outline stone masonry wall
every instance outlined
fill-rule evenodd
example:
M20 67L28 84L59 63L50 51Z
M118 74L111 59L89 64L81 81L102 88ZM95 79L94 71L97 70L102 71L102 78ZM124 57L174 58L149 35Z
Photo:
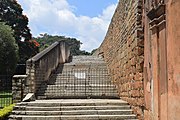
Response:
M25 96L29 91L28 87L26 86L27 80L27 75L15 75L13 76L12 85L12 91L13 99L13 103L17 103L22 101Z
M143 10L142 5L142 0L120 0L109 27L108 31L105 38L103 42L99 48L98 51L102 56L103 53L103 56L108 65L108 67L112 76L113 81L116 85L118 89L120 98L130 103L135 113L138 115L139 119L142 119L143 112L144 106L143 77L144 47L143 31L142 14Z
M26 66L26 75L15 75L14 74L12 83L13 103L21 102L25 96L29 93L34 93L36 96L37 91L40 90L41 85L45 85L48 80L49 80L49 76L54 72L59 65L68 61L70 53L69 47L63 42L56 42L49 47L28 60Z

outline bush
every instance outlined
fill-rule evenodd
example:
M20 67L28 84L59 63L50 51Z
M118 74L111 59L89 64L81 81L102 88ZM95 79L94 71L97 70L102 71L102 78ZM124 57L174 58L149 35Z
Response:
M14 104L11 105L0 110L0 120L3 119L4 119L8 116L9 116L12 111L14 106L16 105Z

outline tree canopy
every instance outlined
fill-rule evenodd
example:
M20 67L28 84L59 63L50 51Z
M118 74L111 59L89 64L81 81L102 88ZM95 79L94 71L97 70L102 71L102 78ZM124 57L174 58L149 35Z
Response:
M13 33L10 26L5 25L4 23L0 22L0 74L13 74L14 70L15 70L16 64L18 60L18 46L15 42L15 38L13 37Z
M30 30L28 26L28 18L22 13L23 9L22 9L20 4L18 4L16 0L1 0L0 3L0 22L4 22L11 27L14 33L15 40L19 47L19 50L20 62L24 62L30 57L34 55L38 52L35 45L31 42L32 34L31 36Z
M70 46L71 55L90 55L90 53L83 50L80 50L80 46L82 43L78 40L75 38L71 38L63 36L56 36L58 35L54 36L46 34L41 34L41 37L33 38L34 39L40 44L40 51L44 50L44 49L52 44L57 41L65 41L68 46Z

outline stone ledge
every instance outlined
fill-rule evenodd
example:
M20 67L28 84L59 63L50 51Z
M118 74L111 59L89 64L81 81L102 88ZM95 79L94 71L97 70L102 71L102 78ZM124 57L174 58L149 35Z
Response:
M14 75L13 78L26 78L28 76L26 75Z

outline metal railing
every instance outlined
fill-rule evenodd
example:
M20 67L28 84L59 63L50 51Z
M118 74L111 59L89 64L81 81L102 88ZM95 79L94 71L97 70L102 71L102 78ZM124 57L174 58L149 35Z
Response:
M38 95L41 96L43 95L47 97L45 98L108 98L113 98L118 97L117 95L117 91L115 87L111 81L110 77L108 74L108 73L107 69L101 68L62 68L62 70L57 70L51 77L51 78L47 84L48 85L42 85L40 90L39 91Z
M12 105L12 76L4 75L0 75L0 109L10 105L11 103Z

